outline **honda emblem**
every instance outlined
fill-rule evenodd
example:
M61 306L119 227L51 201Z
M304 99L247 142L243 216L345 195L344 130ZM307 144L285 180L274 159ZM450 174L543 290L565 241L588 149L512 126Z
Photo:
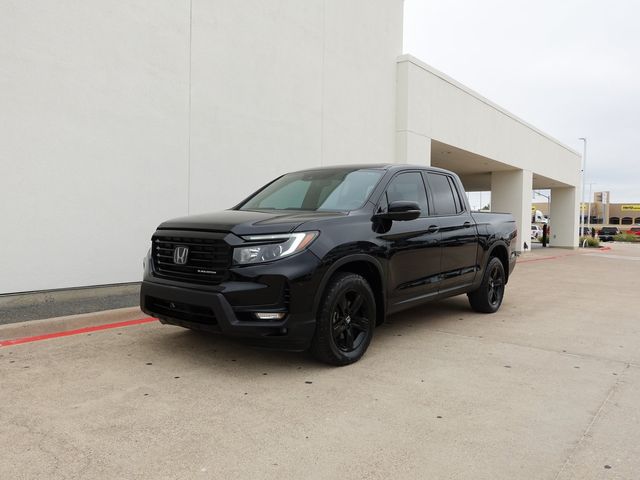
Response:
M183 265L187 263L189 249L185 246L177 246L174 250L173 255L174 264Z

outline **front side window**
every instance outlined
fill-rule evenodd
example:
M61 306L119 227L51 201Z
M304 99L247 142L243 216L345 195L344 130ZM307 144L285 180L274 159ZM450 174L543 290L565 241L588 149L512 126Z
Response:
M362 207L381 178L384 172L380 170L329 169L286 174L256 194L239 207L240 210L292 210L315 211L350 211Z
M422 214L421 216L426 216L428 212L428 203L424 184L422 176L419 172L402 173L394 177L387 188L385 199L388 204L395 201L409 201L416 202L420 207Z

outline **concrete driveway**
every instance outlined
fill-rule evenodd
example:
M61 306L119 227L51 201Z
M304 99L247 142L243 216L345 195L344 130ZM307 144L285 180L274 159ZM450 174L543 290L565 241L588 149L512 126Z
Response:
M507 290L504 306L495 316L471 313L464 296L396 315L376 331L373 344L363 360L350 367L332 368L315 363L307 355L252 349L219 337L192 332L154 322L10 346L0 347L0 478L183 479L213 478L274 479L640 479L640 245L616 245L609 251L537 250L521 259ZM104 323L142 316L139 312L126 311L63 320L0 327L0 340L56 326Z

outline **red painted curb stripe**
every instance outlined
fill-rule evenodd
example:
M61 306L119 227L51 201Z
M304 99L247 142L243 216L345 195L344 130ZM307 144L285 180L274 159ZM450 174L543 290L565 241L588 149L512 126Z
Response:
M518 260L517 263L524 263L542 261L547 260L551 260L566 257L572 255L562 255L558 256L554 256L537 258L524 260Z
M548 260L552 260L572 256L581 255L587 252L579 252L577 253L573 253L562 255L553 256L536 258L523 260L518 260L517 263L524 263L541 261ZM611 250L611 247L599 247L599 249L595 249L592 251L597 252L602 251Z
M50 339L87 333L97 331L124 327L138 325L152 322L157 320L154 318L144 318L133 320L113 323L93 326L72 330L21 338L9 340L0 340L0 347L4 347Z

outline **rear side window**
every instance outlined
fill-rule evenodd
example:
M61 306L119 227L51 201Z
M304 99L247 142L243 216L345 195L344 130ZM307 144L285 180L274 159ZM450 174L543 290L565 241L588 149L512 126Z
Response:
M457 213L459 213L463 212L464 208L459 192L454 181L451 177L447 177L453 194Z
M427 177L433 200L435 213L437 215L455 215L463 211L462 203L452 179L445 175L432 173L428 173Z
M428 205L425 187L422 176L419 172L402 173L393 178L387 188L386 195L387 204L396 201L409 201L416 202L420 207L423 216L426 216L428 212ZM382 203L384 204L384 198Z

